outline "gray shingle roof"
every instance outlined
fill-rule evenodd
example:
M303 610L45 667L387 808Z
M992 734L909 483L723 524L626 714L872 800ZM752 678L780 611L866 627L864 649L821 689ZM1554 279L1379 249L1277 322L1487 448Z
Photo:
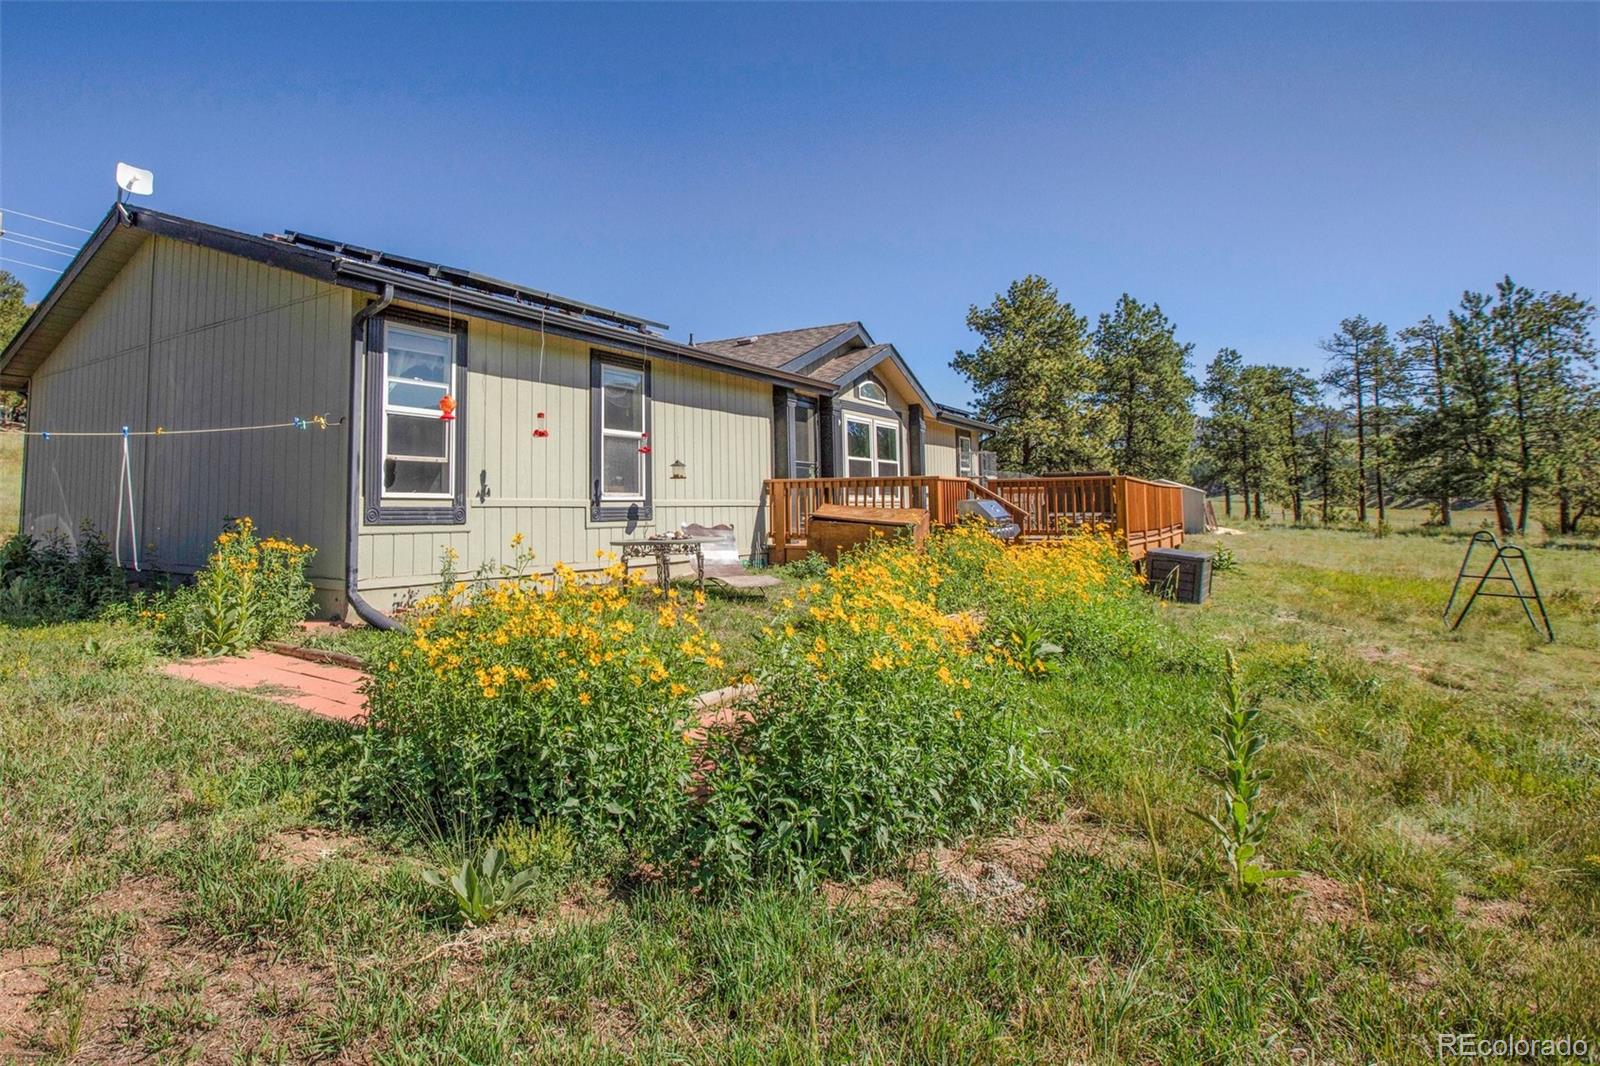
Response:
M855 326L854 322L803 328L751 336L697 342L695 346L723 356L770 368L779 367L823 344Z

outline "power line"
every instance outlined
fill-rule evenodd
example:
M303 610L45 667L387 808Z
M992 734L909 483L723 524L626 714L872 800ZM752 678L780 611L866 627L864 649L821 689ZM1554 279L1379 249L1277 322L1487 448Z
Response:
M24 261L9 257L0 255L0 261L8 262L61 275L62 270Z
M7 234L0 234L0 241L9 241L29 250L39 251L72 259L76 253L63 251L39 245L32 244L18 239L17 235Z
M57 241L50 239L39 237L35 235L0 229L0 235L9 235L24 238L71 251L76 253L80 245Z
M0 213L8 213L68 229L75 230L80 232L92 234L93 230L20 211L0 208Z

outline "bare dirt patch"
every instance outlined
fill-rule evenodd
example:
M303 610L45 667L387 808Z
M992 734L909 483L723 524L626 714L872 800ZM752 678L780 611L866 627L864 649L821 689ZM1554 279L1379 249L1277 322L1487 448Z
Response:
M173 886L160 879L147 877L127 880L95 899L91 910L102 916L115 916L128 926L99 959L79 959L70 967L56 956L41 960L44 971L24 987L31 990L21 1026L6 1025L8 1041L15 1032L17 1046L2 1049L13 1054L66 1053L75 1061L124 1061L157 1056L202 1061L227 1061L233 1051L244 1048L278 1048L291 1060L303 1057L302 1034L333 999L334 977L327 968L258 952L241 954L186 937L173 920L179 902ZM70 990L70 994L37 998L50 987Z
M1035 911L1039 902L1037 897L1004 863L997 861L972 861L954 853L945 853L937 858L935 867L937 874L947 890L963 901L977 905L990 914L1011 921L1022 920Z
M1008 834L978 841L972 850L980 857L1003 861L1017 876L1032 880L1042 873L1049 858L1056 850L1068 850L1099 854L1109 846L1122 843L1124 838L1091 819L1086 811L1075 809L1066 811L1052 821L1020 820Z
M831 906L837 908L859 908L865 910L895 910L910 906L914 900L911 895L898 880L886 876L858 883L840 882L826 882L822 884L820 890L825 901Z
M631 1005L607 1000L595 999L590 1002L590 1030L601 1045L625 1055L632 1054L639 1025L637 1015Z
M1390 664L1403 667L1418 677L1424 677L1430 672L1430 668L1416 661L1402 650L1390 647L1381 647L1370 645L1360 645L1352 649L1352 654L1365 662L1375 664Z
M1352 924L1366 920L1359 898L1344 883L1316 873L1304 873L1286 883L1299 899L1303 912L1310 920L1323 923Z
M36 999L50 988L50 976L59 962L59 953L54 947L38 945L24 948L0 951L0 1058L19 1054L33 1030L30 1008Z
M1021 921L1034 911L1039 901L1028 885L1041 875L1051 855L1059 848L1096 854L1122 840L1088 819L1082 810L1072 810L1049 822L1022 818L1004 835L976 839L959 848L938 848L918 854L908 861L907 868L930 871L951 895L1008 921ZM820 887L824 898L831 906L894 909L910 906L913 900L898 878L885 876L858 883L826 882Z
M264 845L264 857L277 857L292 869L302 869L314 866L331 858L339 857L369 861L373 858L370 850L362 839L315 827L299 827L274 834Z
M1525 922L1529 916L1529 908L1519 901L1500 899L1483 899L1467 896L1460 896L1453 902L1456 916L1469 925L1484 929L1505 929Z

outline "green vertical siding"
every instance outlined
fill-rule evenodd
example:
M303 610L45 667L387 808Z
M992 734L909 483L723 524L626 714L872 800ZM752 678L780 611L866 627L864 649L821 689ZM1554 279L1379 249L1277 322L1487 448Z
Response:
M929 476L958 477L956 440L954 428L934 421L930 418L927 423L925 450L926 471Z
M346 403L350 320L355 304L349 291L194 245L151 237L39 368L30 387L30 427L37 430L178 429L265 423L318 414L338 420ZM152 567L186 573L200 566L215 535L229 516L250 515L262 529L317 546L312 572L322 586L336 586L343 570L345 433L332 429L135 438L131 444L142 556ZM115 525L121 441L115 438L36 438L30 449L24 528L36 535L75 537L85 521L110 537Z
M440 554L447 546L456 550L463 571L511 556L510 539L520 532L542 568L560 561L579 568L595 566L595 554L623 536L676 530L681 523L733 524L744 555L766 550L761 489L771 470L771 384L662 359L651 359L653 519L630 534L623 523L597 523L589 520L590 450L590 357L597 345L545 335L542 364L540 331L472 318L467 328L468 374L466 389L468 522L463 526L363 526L360 545L361 588L377 604L386 606L408 589L437 580ZM681 458L688 472L681 482L670 478L670 464ZM541 410L549 437L533 437Z

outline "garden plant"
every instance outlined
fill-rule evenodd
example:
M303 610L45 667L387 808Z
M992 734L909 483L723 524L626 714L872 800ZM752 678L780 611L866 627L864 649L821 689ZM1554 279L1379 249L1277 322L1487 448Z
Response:
M304 571L315 551L310 546L273 536L259 537L252 518L242 517L231 521L217 539L204 567L195 576L192 584L146 598L137 615L155 628L163 649L175 655L238 655L269 640L282 638L311 613L314 593Z
M646 849L667 840L681 827L688 801L693 694L724 679L720 643L702 632L693 606L672 593L641 598L636 576L601 552L608 566L585 575L559 564L550 575L526 572L532 556L523 556L495 581L456 581L421 599L408 614L408 635L374 669L366 690L370 728L359 737L353 784L369 812L380 815L418 807L467 812L470 821L492 827L507 819L561 818L583 839Z

